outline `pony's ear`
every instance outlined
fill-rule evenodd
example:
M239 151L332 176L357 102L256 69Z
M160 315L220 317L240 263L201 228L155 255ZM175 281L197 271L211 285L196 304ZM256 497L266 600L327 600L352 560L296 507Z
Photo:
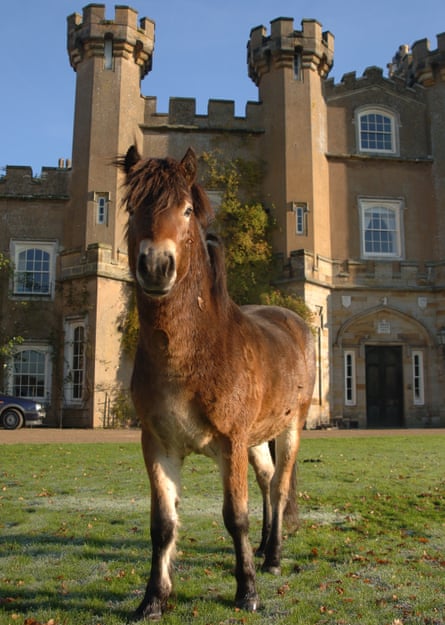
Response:
M128 150L123 160L123 167L124 171L128 174L131 169L141 158L141 157L136 146L132 145Z
M181 165L184 172L185 177L189 185L192 186L196 180L197 170L197 162L196 155L193 149L189 147L181 162Z

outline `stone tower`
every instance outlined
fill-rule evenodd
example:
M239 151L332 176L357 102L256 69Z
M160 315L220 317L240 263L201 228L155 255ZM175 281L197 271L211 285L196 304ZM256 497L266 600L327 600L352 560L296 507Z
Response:
M137 12L128 7L116 6L114 20L105 20L105 5L91 4L83 9L83 17L77 14L68 17L68 51L71 65L77 74L73 142L72 204L74 209L69 221L66 236L67 246L87 249L90 244L103 243L110 245L114 259L122 245L123 224L119 216L117 178L117 172L110 164L114 156L125 152L131 143L141 138L137 136L139 124L143 118L143 101L140 90L141 79L150 71L154 41L154 23L144 18L137 24ZM99 210L97 204L102 196L104 200Z
M154 23L144 18L138 23L136 11L128 7L116 6L114 20L105 19L105 4L90 4L83 9L83 15L73 14L68 19L68 52L71 65L76 73L75 115L73 137L71 197L65 219L64 247L60 255L61 303L65 334L65 376L69 387L73 378L76 392L65 399L64 422L90 426L101 425L104 405L112 400L120 383L128 386L129 363L123 363L118 329L125 310L128 276L125 234L126 215L120 201L122 180L116 167L112 163L116 156L124 153L133 142L142 143L139 129L144 117L144 103L140 89L141 80L150 69L154 42ZM82 358L85 362L81 392L76 367ZM79 336L84 337L84 344L79 342Z
M330 225L329 210L328 166L325 155L327 148L327 112L323 94L323 81L333 65L334 37L329 31L322 33L321 26L316 20L303 20L301 31L295 30L291 18L279 18L271 22L270 36L263 26L252 29L248 46L249 75L259 88L259 98L264 110L264 134L267 145L263 151L267 161L267 176L265 192L270 202L275 206L278 222L276 248L283 250L286 258L295 249L305 248L329 256ZM303 230L297 242L295 235L295 207L302 209Z

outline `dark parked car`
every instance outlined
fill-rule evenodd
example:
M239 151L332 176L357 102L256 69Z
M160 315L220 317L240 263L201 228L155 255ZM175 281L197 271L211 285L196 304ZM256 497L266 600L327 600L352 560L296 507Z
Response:
M20 428L24 425L41 425L46 416L45 408L42 404L31 399L9 396L0 394L0 426L10 430Z

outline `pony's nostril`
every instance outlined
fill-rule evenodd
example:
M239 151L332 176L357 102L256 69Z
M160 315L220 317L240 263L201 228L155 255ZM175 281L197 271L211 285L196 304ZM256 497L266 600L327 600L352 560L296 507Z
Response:
M165 261L164 274L166 278L170 278L173 274L175 270L175 261L174 257L171 253L167 252L165 252Z
M140 275L147 275L149 272L150 255L148 254L140 254L138 260L138 271Z

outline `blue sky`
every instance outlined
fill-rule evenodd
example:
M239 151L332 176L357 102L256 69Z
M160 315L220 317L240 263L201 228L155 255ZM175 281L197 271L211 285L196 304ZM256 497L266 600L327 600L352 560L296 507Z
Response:
M156 40L152 71L142 82L142 94L158 97L158 112L167 112L169 96L196 97L198 112L206 114L208 98L235 100L237 115L244 115L246 101L257 101L257 89L248 77L246 65L246 45L251 28L263 24L269 29L270 21L281 16L294 18L294 27L298 29L303 18L314 18L335 35L334 67L330 75L338 83L344 73L355 71L359 77L368 66L376 65L385 69L400 44L428 38L432 49L436 48L436 35L445 31L445 0L375 0L371 3L354 0L319 0L313 3L294 0L228 0L220 2L209 0L132 0L129 4L142 16L156 21ZM0 26L0 168L10 165L29 165L38 176L42 166L57 166L58 158L69 158L71 154L75 74L69 64L66 49L66 17L75 12L80 13L88 1L72 0L10 0L2 3ZM127 4L127 2L107 2L107 18L114 19L114 4Z

